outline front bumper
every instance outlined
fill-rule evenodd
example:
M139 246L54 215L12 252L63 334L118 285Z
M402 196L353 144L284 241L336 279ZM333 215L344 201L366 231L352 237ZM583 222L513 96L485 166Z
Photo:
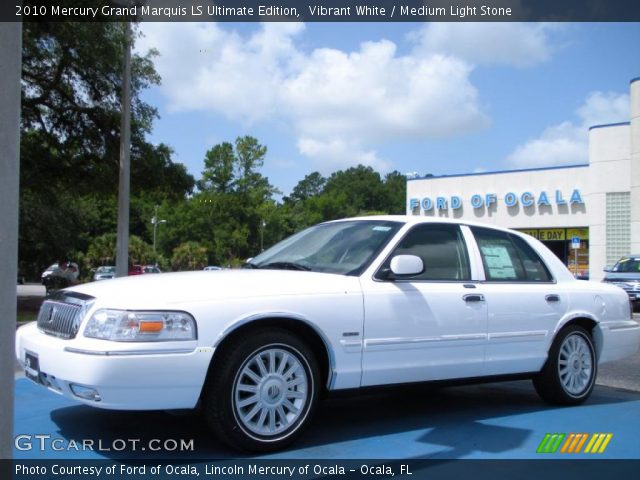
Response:
M50 390L76 401L100 408L124 410L192 409L197 404L214 350L210 347L198 347L196 341L184 342L161 342L129 343L90 339L79 337L69 340L59 338L40 332L35 322L19 328L16 333L16 356L24 368L27 352L31 359L36 358L40 382ZM99 400L84 399L76 394L83 388L96 390ZM71 389L73 383L76 393Z

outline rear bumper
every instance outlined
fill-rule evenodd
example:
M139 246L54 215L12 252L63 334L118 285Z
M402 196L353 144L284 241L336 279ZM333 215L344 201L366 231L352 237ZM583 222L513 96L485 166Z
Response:
M640 324L632 320L608 322L597 325L597 334L602 338L602 347L599 357L599 363L605 363L621 359L635 354L640 348Z
M136 345L86 339L66 340L47 335L38 330L36 324L32 323L17 330L15 350L17 358L24 368L26 353L37 359L40 383L49 390L76 401L100 408L124 410L145 410L193 408L197 404L213 352L213 348L199 348L192 341L187 345L168 344L146 345L147 350L136 350ZM100 400L81 398L76 393L84 389L95 390Z

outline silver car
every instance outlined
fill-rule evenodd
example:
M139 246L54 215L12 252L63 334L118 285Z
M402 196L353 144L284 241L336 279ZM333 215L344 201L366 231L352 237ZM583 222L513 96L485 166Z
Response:
M622 257L613 267L608 267L603 270L606 272L603 282L611 283L620 287L626 291L633 303L640 302L640 254L633 254L631 255Z
M110 279L114 278L116 270L114 266L101 266L96 269L93 278L94 282L95 281Z

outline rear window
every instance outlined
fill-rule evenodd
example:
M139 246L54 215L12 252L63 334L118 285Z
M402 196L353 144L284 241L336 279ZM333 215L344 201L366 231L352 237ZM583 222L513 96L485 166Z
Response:
M505 232L479 227L472 227L471 229L476 239L481 255L487 281L522 282L550 282L552 278L547 267L531 246L518 236Z

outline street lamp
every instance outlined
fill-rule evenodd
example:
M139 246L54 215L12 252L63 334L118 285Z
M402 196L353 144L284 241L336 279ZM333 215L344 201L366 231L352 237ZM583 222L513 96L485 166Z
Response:
M155 254L156 250L156 244L157 228L158 224L162 224L167 223L167 220L159 220L157 216L157 211L158 207L156 206L155 208L154 215L151 220L151 222L153 225L153 251Z
M261 252L264 251L263 245L264 243L264 231L267 223L266 222L263 218L261 221L261 233L260 248Z

